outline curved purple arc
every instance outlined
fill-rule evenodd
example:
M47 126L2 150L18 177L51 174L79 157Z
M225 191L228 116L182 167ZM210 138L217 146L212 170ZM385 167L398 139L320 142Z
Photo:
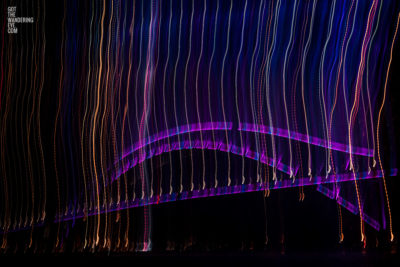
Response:
M204 136L202 141L198 139L190 140L181 140L181 142L172 142L171 144L167 143L162 144L149 150L145 151L146 155L139 158L135 155L132 160L128 160L122 165L111 175L112 181L116 180L123 174L132 168L146 160L152 157L175 150L190 149L203 149L216 150L226 152L230 152L237 155L243 156L249 159L258 160L262 163L272 166L276 165L277 169L289 175L290 175L291 171L290 167L284 164L279 160L276 162L272 159L265 156L266 153L261 152L261 153L252 150L248 147L245 149L230 143L228 147L225 141L219 140L215 140L205 139ZM292 169L293 173L297 174L298 166L297 168ZM137 151L139 151L135 149L131 154Z
M183 125L162 131L148 137L144 140L140 140L133 144L129 150L124 152L123 154L114 164L123 159L129 155L141 149L146 146L161 140L165 139L182 134L193 132L201 131L224 130L232 130L232 122L207 122L205 123L196 123L185 125Z
M318 146L342 152L350 153L349 146L338 142L331 141L329 146L327 141L323 139L317 137L309 136L296 132L290 131L290 132L286 129L277 128L263 125L246 123L240 123L238 130L242 131L266 134L273 135L281 137L288 138L302 142L307 143ZM373 157L374 153L373 149L369 149L361 147L352 147L352 154L364 156Z

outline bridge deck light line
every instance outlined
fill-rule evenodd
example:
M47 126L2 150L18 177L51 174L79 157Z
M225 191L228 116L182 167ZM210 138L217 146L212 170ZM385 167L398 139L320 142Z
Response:
M127 202L122 202L118 205L114 202L112 206L107 208L107 212L112 212L120 210L144 206L145 205L154 205L182 200L235 194L260 191L264 191L267 187L267 185L258 183L256 184L247 184L232 186L226 186L206 188L204 190L184 191L179 194L164 194L160 196L147 197L126 203ZM278 180L277 183L271 182L269 185L269 189L279 189L292 187L318 185L317 190L332 199L335 197L334 192L321 185L334 183L334 175L330 174L326 179L324 175L315 177L310 181L309 177L297 178L294 184L291 179L283 180ZM82 218L86 216L93 216L99 213L96 211L89 211L87 215L83 211L74 214L73 211L66 215L60 214L56 216L55 223L74 220ZM335 199L338 203L354 214L358 214L358 208L348 201L339 196ZM359 173L361 180L373 179L382 177L382 171L377 171L369 173L367 172ZM353 173L347 173L345 174L337 174L337 183L344 182L353 180ZM380 230L380 224L372 218L363 214L363 220L377 230ZM29 226L6 230L8 232L14 232L26 230L30 230L32 226ZM384 173L390 176L395 176L399 173L397 169L390 169ZM44 221L40 221L34 227L40 227L45 225ZM105 210L101 208L100 214L105 212ZM0 235L4 232L0 230Z
M268 185L262 183L237 185L214 187L190 191L183 191L180 193L164 194L160 196L146 197L142 199L138 198L132 201L126 202L121 202L118 206L114 203L106 209L109 212L132 208L171 202L181 200L201 198L252 192L267 190L267 185L269 189L278 189L305 186L331 184L335 182L335 174L329 174L327 178L325 175L319 176L315 176L311 181L308 177L296 178L295 182L290 179L277 180L275 184L274 180ZM365 180L378 178L382 177L382 171L378 170L373 172L364 172L358 173L358 180ZM82 218L86 215L82 212L73 214L71 211L71 214L58 216L55 222L66 221ZM336 174L336 183L353 181L354 177L352 172L348 173ZM358 208L349 202L343 199L338 197L337 202L353 213L358 212ZM103 213L105 212L102 208L99 212L95 210L88 211L88 216L92 216ZM396 176L399 170L395 169L392 169L385 172L390 176ZM365 218L363 214L364 220L373 227L377 226L370 217ZM319 188L321 192L329 197L332 195L327 190ZM352 205L355 207L353 211Z

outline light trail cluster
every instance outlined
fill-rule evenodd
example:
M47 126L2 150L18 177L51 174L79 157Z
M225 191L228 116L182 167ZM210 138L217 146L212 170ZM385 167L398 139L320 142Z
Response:
M30 247L35 227L49 222L57 224L55 248L60 249L66 236L64 225L83 217L85 224L81 249L134 249L147 251L152 249L152 205L178 200L264 190L267 197L272 189L299 187L299 201L305 200L304 186L317 185L317 190L337 202L341 219L341 206L360 216L361 240L366 244L364 222L378 230L387 229L393 241L392 219L386 177L397 174L394 149L382 154L383 136L394 135L387 129L382 130L390 67L398 30L400 4L396 1L357 1L337 0L329 1L167 0L123 0L65 1L57 29L56 46L48 52L45 35L55 34L46 18L46 1L25 3L18 9L34 13L36 23L14 36L7 35L4 22L2 32L0 105L1 191L0 227L2 234L2 248L7 248L7 235L11 232L26 229L31 230ZM130 208L142 206L141 223L132 231ZM377 209L371 195L385 199ZM343 227L341 221L339 238L343 240Z

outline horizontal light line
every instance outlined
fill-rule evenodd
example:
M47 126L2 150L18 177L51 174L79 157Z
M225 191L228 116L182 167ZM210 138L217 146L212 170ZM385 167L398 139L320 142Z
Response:
M242 193L260 191L268 189L272 190L286 188L324 184L335 183L335 175L332 174L327 176L316 176L311 179L307 177L297 179L293 183L291 179L278 180L277 182L270 182L268 188L266 184L248 184L218 187L201 190L195 190L190 192L186 191L179 194L175 193L169 194L164 194L161 196L154 196L150 198L137 199L128 203L122 201L119 206L113 203L107 208L107 212L111 212L124 209L159 204L181 200L201 198ZM359 180L373 179L382 177L382 171L371 171L370 173L366 172L358 173L356 179ZM336 182L354 181L354 176L353 172L342 174L336 174ZM85 217L83 211L78 214L64 216L60 219L56 219L56 222L61 221L66 221ZM397 169L392 169L384 173L390 176L397 176ZM98 215L98 212L93 211L89 211L88 216ZM99 213L104 213L105 212L102 208Z

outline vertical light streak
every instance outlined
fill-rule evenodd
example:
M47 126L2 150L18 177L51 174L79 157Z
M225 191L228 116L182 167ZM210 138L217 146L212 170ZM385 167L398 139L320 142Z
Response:
M302 100L304 115L305 120L304 121L306 128L307 141L308 151L308 176L312 179L311 159L310 138L308 126L307 110L304 96L305 84L304 86L305 80L305 67L308 54L311 41L314 21L314 17L316 4L316 0L314 0L313 3L312 12L309 30L309 33L305 48L303 52L303 56L301 74L301 82Z
M326 151L326 176L327 178L331 170L330 159L330 147L331 147L329 135L328 125L326 113L326 108L324 90L325 90L324 77L323 73L324 71L324 66L326 50L331 37L332 27L333 18L335 14L336 1L333 1L330 12L329 24L328 29L328 34L323 48L322 57L319 68L319 96L322 119L323 121L324 135L327 140L328 145L328 149Z
M31 191L31 219L30 217L31 235L30 240L28 246L29 249L32 244L32 235L34 227L35 214L34 214L36 203L35 198L35 194L34 173L32 161L33 161L33 152L31 148L31 138L30 138L32 126L32 121L33 115L35 111L35 101L30 101L36 99L36 88L37 74L36 76L38 70L37 65L37 61L36 57L37 53L37 45L36 38L34 41L34 36L37 36L37 23L36 26L36 33L31 35L32 39L31 38L32 46L31 59L32 65L34 64L31 69L30 74L30 84L27 102L31 108L30 113L27 109L26 123L25 123L27 131L27 136L26 134L27 142L28 166L29 175ZM33 102L30 105L29 102ZM30 114L28 116L28 111Z
M95 245L97 246L99 242L100 220L100 206L99 185L96 162L96 145L95 140L96 136L97 118L100 103L100 91L102 71L102 57L103 41L104 27L103 27L105 15L105 11L106 7L105 4L105 0L103 0L103 9L101 22L100 37L99 60L99 67L97 85L96 102L96 106L94 114L93 122L94 122L92 138L92 151L93 167L95 178L96 186L97 208L98 215L97 216L96 238Z
M346 20L345 29L344 35L341 44L340 51L340 56L339 63L337 68L337 72L335 86L335 91L334 100L331 109L330 113L329 126L329 141L331 144L332 135L332 131L333 115L336 107L338 94L338 89L340 80L343 61L344 48L344 44L346 41L347 34L348 32L349 22L351 13L354 6L354 0L351 3ZM332 151L330 148L330 156L331 164L335 178L335 187L337 186L336 183L336 174L335 167L333 159ZM351 41L349 37L348 42Z
M156 83L155 81L157 73L159 63L160 53L160 37L161 29L160 25L162 25L162 21L161 2L160 5L159 10L160 8L159 16L160 16L157 29L157 57L154 69L154 72L152 84L155 85ZM160 172L158 176L159 182L156 183L159 187L158 193L160 191L162 187L162 175L163 177L162 170L162 159L163 158L159 157L159 170ZM158 107L155 101L156 97L155 96L155 91L152 98L153 102L152 101L153 106L153 112L155 115ZM158 122L157 117L158 116L154 115L154 123L156 131L157 132L159 132ZM153 189L153 184L152 182L151 188L151 192L150 197L152 197L154 192ZM156 89L155 87L154 90Z
M255 73L254 67L257 63L257 59L259 56L260 49L259 40L261 39L259 35L260 35L260 31L261 23L262 19L260 18L264 17L266 4L264 6L262 1L258 7L258 18L256 38L256 42L255 47L253 50L250 67L250 85L251 95L250 99L252 115L253 122L257 123L255 124L260 124L258 123L256 107L254 105L254 98L256 94L254 93L255 89L254 83L255 75L256 71ZM260 156L257 161L257 167L256 172L257 178L256 183L260 183ZM256 141L256 147L257 151L261 151L260 142L260 136L258 132L257 135L255 139ZM261 9L262 11L262 15L264 16L261 16ZM260 7L263 6L263 8Z
M329 128L328 134L329 136L329 142L331 142L332 134L332 130L333 114L337 104L338 88L341 74L343 58L344 48L344 44L346 41L348 30L350 17L354 4L354 0L352 0L348 14L346 17L346 23L344 35L341 43L340 50L340 56L339 63L337 68L337 72L335 86L335 94L333 103L330 111ZM339 215L339 225L340 223L339 230L340 231L339 238L339 243L342 243L344 239L343 228L343 222L341 208L339 203L337 202L338 211ZM329 153L329 157L330 159L335 181L334 188L336 193L337 183L337 179L334 161L333 158L332 151L330 148ZM330 143L327 145L330 147ZM348 41L350 41L350 37L349 39Z
M39 221L41 216L40 213L40 204L36 205L35 197L36 196L41 204L42 198L40 194L35 194L35 189L34 176L33 160L37 157L37 149L35 149L31 149L30 140L31 135L32 123L35 127L36 120L33 121L33 116L35 112L37 103L37 87L38 78L37 80L38 68L38 60L37 56L40 45L37 38L38 34L38 22L35 28L35 34L32 34L32 38L31 40L33 46L31 56L31 61L34 66L31 70L31 79L30 88L28 96L28 101L31 100L32 101L30 115L27 114L26 122L27 134L28 166L29 174L30 178L31 194L32 202L30 226L31 227L29 243L27 248L31 248L33 240L33 234L35 222L35 209L37 205L37 213L36 220ZM33 147L34 148L36 147L36 142L31 142ZM38 16L40 16L40 8L38 8ZM34 137L34 141L36 140L36 134ZM31 9L34 9L33 4Z
M115 4L115 19L113 19L113 25L111 30L113 31L112 38L112 42L115 48L111 52L113 59L113 68L110 81L111 90L110 95L110 119L111 117L110 126L110 134L111 142L110 157L114 162L118 160L118 152L116 130L117 127L116 122L120 109L120 104L119 100L116 106L115 100L120 89L119 82L119 65L120 45L119 43L115 44L117 39L118 41L120 36L119 30L120 12L120 3L117 1ZM110 197L110 201L108 204L111 206L114 202L115 197L111 192ZM109 190L112 192L115 185L111 185ZM116 189L118 190L117 199L119 196L119 188ZM116 218L118 218L119 216L118 212Z
M85 162L85 146L83 145L87 143L88 136L85 133L86 118L88 111L88 106L89 106L87 102L89 98L89 91L91 72L91 52L92 36L93 12L91 12L91 16L89 30L89 38L88 61L88 68L86 84L86 97L85 110L83 118L81 134L81 151L82 171L84 184L85 196L85 204L84 208L86 225L85 230L85 238L84 249L87 245L87 236L89 221L87 220L88 214L88 204L89 206L88 200L86 176L87 168ZM92 2L92 7L93 9L94 2Z
M28 109L29 102L28 104L29 99L26 99L26 92L31 90L27 88L28 86L28 64L24 64L24 70L23 72L25 75L23 86L24 89L22 95L22 105L20 116L21 141L23 146L29 146L25 140L30 141L26 139L26 133L22 133L22 129L26 128L26 125L24 125L24 118L25 110L24 108ZM33 210L33 206L29 205L33 202L30 198L32 192L32 188L31 173L29 170L29 162L28 164L28 169L25 169L24 172L25 183L24 183L26 191L25 194L26 198L26 206L24 207L31 207ZM26 54L24 59L27 63L29 60L29 49L30 45L28 41L28 38L24 38L26 46ZM24 227L28 227L29 210L30 209L26 208L25 212ZM23 151L23 157L25 163L29 161L29 156L30 152L28 152L29 149ZM21 71L22 69L22 62L21 64Z
M19 208L19 216L18 227L23 226L23 202L25 198L28 194L25 190L21 190L20 194L18 194L19 202L20 203ZM22 68L23 64L23 60L25 49L24 47L22 38L18 38L19 41L20 39L20 48L21 52L19 56L20 60L19 61L19 69L20 73L24 73ZM15 175L19 178L18 181L18 185L22 188L26 189L23 182L24 170L17 168L15 168ZM15 116L15 129L20 129L19 120L20 114L16 113ZM18 150L17 156L14 160L18 161L18 158L23 158L25 163L24 153L19 153L20 151ZM22 88L23 84L23 79L17 79L16 83L17 85L18 86ZM9 86L11 89L12 83L12 68L10 68L9 77L10 81ZM19 98L21 98L21 91L18 91L16 98L17 98L17 102L23 101ZM16 136L20 133L16 130L15 134ZM23 140L21 140L22 142L21 143L23 144ZM10 58L12 58L11 55ZM8 109L7 112L8 114Z
M63 52L65 44L64 40L65 32L65 27L66 11L65 0L64 3L64 13L62 23L62 35L63 39L61 43L60 51L61 57L61 61L60 65L61 67L60 71L60 75L58 91L58 102L54 127L53 144L53 155L56 181L57 199L57 216L61 216L60 190L60 185L58 173L57 162L57 133L58 121L61 109L61 96L63 79L64 63ZM57 234L55 247L58 247L59 243L59 236L61 220L57 227Z
M365 97L363 92L361 91L360 93L361 101L364 126L365 130L364 132L366 136L367 150L368 151L370 151L370 135L368 132L368 123L367 114L368 110L367 110L365 102L366 102ZM371 170L370 165L370 161L368 157L368 172L372 171Z
M237 86L238 80L238 75L239 61L242 53L243 45L244 32L246 16L247 4L247 0L246 0L243 13L242 24L241 38L240 47L236 62L235 77L235 91L236 109L238 121L238 122L240 126L241 121L240 116L238 98L238 84ZM245 180L244 173L244 166L245 168L244 161L244 155L245 151L243 151L242 158L242 171L241 175L242 177L242 183L243 185ZM240 145L241 149L246 150L243 146L242 133L243 132L239 131L240 137Z
M144 35L143 37L144 11L144 4L142 1L141 10L141 16L140 33L139 58L138 67L136 71L135 82L134 93L135 91L135 109L136 123L137 135L140 143L141 141L140 134L141 136L140 130L141 126L139 120L139 106L138 102L140 89L138 86L138 81L142 79L139 78L142 73L141 68L142 64L143 44ZM135 186L137 182L136 181L136 175L134 178L134 186L133 191L134 195L133 199L135 199L136 188ZM131 121L129 118L129 113L128 115L128 124L130 130L130 126ZM143 199L144 195L143 191L140 198ZM131 136L131 141L135 139ZM131 130L128 131L130 131L131 134Z
M44 221L46 216L47 191L47 183L46 170L42 143L41 128L40 116L41 112L41 102L44 84L45 62L46 37L45 33L46 17L46 12L45 3L43 3L43 8L42 31L42 36L41 36L43 44L42 43L41 64L41 79L40 86L38 94L38 109L36 113L36 121L38 134L38 138L40 155L41 165L43 173L43 187L42 191L43 195L42 210L41 220ZM0 94L1 96L1 91Z
M197 62L196 75L196 103L197 117L199 125L199 129L201 124L201 123L199 107L198 89L198 85L199 69L203 54L203 46L204 34L205 22L205 18L207 7L206 0L204 0L204 6L202 22L201 39L201 43L200 54ZM202 188L204 191L205 185L206 187L205 178L206 165L205 158L204 149L202 149L202 165L203 169L202 174ZM201 129L200 132L201 146L204 147L203 144L203 135ZM194 5L194 3L192 0L192 5ZM193 186L193 181L192 183L192 188ZM193 169L192 171L193 174ZM192 167L193 168L193 164Z
M107 102L110 97L108 91L109 91L110 59L110 49L111 35L112 31L111 30L112 22L114 14L114 5L113 0L111 0L111 12L109 20L108 33L108 39L106 51L107 59L107 66L106 75L104 83L105 90L104 97L104 109L101 121L100 132L100 153L101 175L103 182L103 207L105 210L105 218L104 235L104 239L103 248L107 247L106 246L107 235L108 221L109 217L107 215L108 204L106 182L107 177L106 176L105 166L104 161L105 161L103 155L104 155L103 148L105 145L105 137L103 137L104 128L104 122L106 114L108 114L108 108Z
M224 122L226 122L226 117L224 105L224 77L225 63L229 47L230 31L231 23L231 19L233 0L231 0L230 5L228 21L228 25L226 43L226 47L222 63L221 80L221 101L223 117ZM228 170L227 171L228 175L226 176L228 177L227 181L227 185L230 186L231 182L230 173L231 175L231 167L229 147L229 143L228 134L226 130L225 131L226 142L227 148Z
M263 112L263 104L264 100L262 87L264 83L264 79L265 69L268 57L264 56L262 60L261 68L258 75L257 89L258 95L258 103L259 109L257 109L258 113L258 118L260 118L258 123L262 124L264 123ZM273 14L273 2L271 1L268 7L268 17L265 32L263 51L263 54L269 51L270 35L271 26L272 22ZM264 185L266 184L265 196L269 195L269 169L267 164L266 167L264 181ZM266 140L265 135L262 135L261 141L261 145L262 151L265 151L265 157L268 158L268 154ZM262 158L260 153L259 160Z
M115 9L115 14L110 21L109 36L112 49L108 48L112 61L110 82L106 85L110 87L109 100L108 122L107 124L109 128L109 145L105 142L108 148L108 159L115 161L118 159L118 151L116 137L116 129L115 114L119 114L119 101L117 106L115 106L116 93L119 92L120 87L118 85L118 77L117 75L120 49L119 42L116 46L116 40L119 40L119 31L120 9L120 3L117 1L113 3L113 9ZM108 232L107 241L105 241L105 247L106 245L109 252L112 247L112 239L114 226L113 222L118 222L120 214L118 211L115 217L110 214L108 222ZM106 204L110 209L114 205L116 196L115 198L114 192L115 184L111 184L107 189L109 190L109 198ZM107 183L111 180L106 170L106 176ZM118 190L118 194L117 199L119 196L119 187Z
M149 113L146 111L150 110L150 101L147 100L151 97L151 91L153 76L154 75L152 67L152 49L154 21L153 14L153 1L151 4L151 12L149 25L148 36L149 36L148 41L147 47L146 66L144 85L143 103L143 110L140 122L139 136L139 140L140 144L145 137L145 129L148 123L148 117ZM142 251L148 251L151 247L151 230L149 226L149 217L150 213L147 206L144 209L144 225L143 242L143 246ZM141 179L142 193L142 199L144 198L145 190L148 191L148 185L145 172L144 171L144 166L145 162L139 165ZM142 155L145 157L144 145L140 151L141 156ZM142 156L139 157L142 158Z
M299 53L298 57L296 61L297 62L295 70L295 74L293 75L292 86L292 91L293 95L292 100L292 110L291 115L295 125L295 132L299 132L298 119L297 121L296 95L298 80L298 78L300 71L302 60L302 53ZM299 52L300 52L304 45L305 36L308 23L309 17L308 11L310 3L308 1L304 12L305 16L306 16L301 25L300 46ZM300 177L304 177L303 162L302 155L299 142L296 142L297 159L299 159L300 167ZM304 191L303 184L303 180L302 178L299 193L299 201L304 201L305 196Z
M177 116L176 93L177 88L176 85L176 79L177 67L180 59L181 45L181 30L182 26L183 8L183 1L181 1L180 10L180 16L178 34L178 53L177 58L175 62L174 68L173 83L173 90L174 108L174 112L175 118L176 126L177 128L179 124ZM180 185L180 192L182 192L183 187L182 182L183 184L183 171L182 154L181 150L179 150L180 168L180 179L179 177ZM180 138L178 134L178 142L180 142Z
M121 64L120 71L118 79L118 102L116 118L117 117L120 119L116 122L116 126L118 125L118 121L121 125L121 117L119 116L121 109L121 103L122 81L122 77L124 73L125 67L124 69L124 64ZM117 248L119 248L120 242L120 235L122 220L120 219L121 215L119 209L116 215L116 222L119 222ZM124 51L123 47L118 44L117 51L118 59L117 63L123 60L125 54ZM117 206L120 207L121 195L121 185L119 180L118 179L117 188ZM126 7L127 3L125 1L124 10L124 16L123 20L122 29L126 28L127 9ZM122 44L126 43L125 42L126 35L125 31L122 31ZM121 154L123 151L123 144L121 147ZM119 22L118 24L117 31L118 33L119 31ZM123 140L123 136L122 135L121 141ZM119 167L119 163L118 162L117 167ZM118 154L116 154L116 157L118 157ZM124 175L124 179L126 178ZM135 15L134 13L133 16Z
M337 205L339 216L339 243L342 243L344 239L343 229L343 225L342 214L341 207L338 202Z
M342 80L343 84L342 83L343 91L343 97L345 104L346 118L348 126L350 125L349 119L348 108L346 90L346 61L348 48L354 32L355 27L355 20L357 15L358 3L359 3L357 0L354 13L352 26L351 30L345 50L343 64L343 76ZM348 169L352 170L353 166L352 165L351 154L349 157L350 163L350 168ZM351 133L347 133L348 135Z
M290 133L290 126L287 108L286 93L286 70L288 54L289 50L292 48L293 32L297 15L297 0L295 0L292 14L290 35L288 44L286 48L284 60L282 76L283 90L283 96L285 112L287 128L289 134L288 138L289 142L289 146L290 162L289 167L290 165L290 178L292 178L294 183L295 177L293 173L293 160L292 149Z
M382 178L384 186L386 201L388 208L389 220L390 236L390 240L392 243L394 239L391 210L389 199L386 182L383 166L380 153L380 142L379 135L381 115L385 102L386 98L387 86L388 78L393 56L393 49L394 45L397 35L400 17L400 13L399 12L397 19L397 21L394 35L392 41L390 52L390 57L388 65L386 72L385 85L384 84L383 97L382 102L379 110L377 124L376 138L377 142L377 148L378 158L382 174Z
M132 57L133 35L134 22L135 18L136 10L135 4L136 6L136 1L134 1L132 5L133 5L133 13L130 26L129 33L130 38L129 53L129 65L127 82L126 89L126 93L125 95L126 99L124 107L124 111L123 115L122 126L121 151L124 151L124 142L125 124L129 106L128 104L129 98L130 85L132 69ZM124 245L125 249L128 248L129 240L130 218L129 213L129 209L125 209L127 210L127 222L124 240L125 238L125 243ZM129 200L128 199L128 187L127 183L126 174L124 173L125 195L125 201ZM130 125L129 121L127 125ZM124 161L122 164L125 165Z
M376 1L374 1L371 6L368 17L367 26L365 31L363 40L362 45L360 60L360 62L357 75L356 88L353 105L351 111L350 115L350 119L348 129L349 137L348 135L349 140L350 162L350 167L353 171L354 176L354 180L357 196L360 217L361 235L361 242L364 242L364 248L365 246L365 238L363 220L363 213L362 208L356 176L356 171L354 168L352 150L352 132L353 122L355 119L358 109L359 95L362 79L364 68L365 51L366 43L368 47L368 45L370 34L370 30L374 19L376 8Z
M278 0L277 6L276 6L275 10L274 31L273 29L272 45L270 48L268 55L267 63L266 76L266 90L267 106L269 122L270 129L272 129L274 126L272 118L272 113L270 101L270 75L271 61L275 51L276 44L276 40L279 14L281 2L282 1ZM277 180L276 173L277 160L276 153L275 140L274 135L271 135L272 146L273 154L273 179L276 183Z
M372 35L369 47L367 54L366 65L367 63L366 72L366 87L369 111L369 114L371 129L372 143L373 141L372 148L375 149L375 137L374 130L373 113L370 96L369 77L369 65L371 48L373 43L379 26L380 20L381 9L383 1L381 1L380 4L378 13L377 22L375 26L375 29ZM375 150L372 159L372 166L374 167L376 166L376 162L375 157L376 157ZM370 164L369 160L368 162L368 166ZM369 170L370 172L370 168L369 166Z
M165 102L166 96L166 78L167 68L169 64L170 52L171 29L172 16L173 12L172 7L172 0L170 2L170 14L169 18L168 35L168 49L166 62L164 67L163 82L163 108L165 125L167 133L169 137L169 129L167 116L166 105L166 100ZM169 194L172 194L172 189L173 191L172 184L173 173L172 168L172 153L170 150L169 152L170 175L169 191ZM160 186L160 190L159 195L160 197L162 193L162 186ZM169 146L170 148L170 142L168 137L168 148Z
M210 120L213 121L212 111L211 106L211 88L210 79L212 66L215 53L216 43L216 36L218 21L219 4L219 0L217 0L217 6L214 19L215 21L214 27L213 42L213 47L208 70L208 75L207 77L208 81L207 86L208 84L208 107L210 116ZM215 169L214 178L214 188L216 188L218 184L217 176L218 171L217 154L216 150L214 150ZM213 129L212 131L212 139L215 144L215 134Z
M188 65L191 57L192 45L192 35L193 19L194 7L194 3L192 0L192 5L190 18L189 43L189 47L188 54L185 66L184 77L184 89L183 87L184 95L184 104L186 120L186 123L189 124L188 112L187 107L187 103L186 99L187 95L186 90L187 92L187 79ZM193 172L194 166L192 149L190 149L191 170L190 183L190 191L193 191L194 185L194 180L193 182L194 176ZM192 148L191 135L189 130L188 136L189 134L189 147ZM181 181L180 189L180 193L182 192L183 188L182 182ZM181 163L181 174L183 169L182 162ZM196 92L196 101L197 99L197 90ZM203 167L204 165L204 160L202 163Z
M370 36L370 32L375 15L376 7L376 2L374 1L370 9L368 18L367 27L364 36L363 40L359 66L357 76L355 96L351 111L349 127L349 139L350 161L350 166L353 166L353 162L351 154L352 154L352 143L351 141L353 124L358 112L359 100L359 95L361 90L360 88L362 85L362 77L364 72L366 47L368 47ZM372 21L370 19L372 15Z

